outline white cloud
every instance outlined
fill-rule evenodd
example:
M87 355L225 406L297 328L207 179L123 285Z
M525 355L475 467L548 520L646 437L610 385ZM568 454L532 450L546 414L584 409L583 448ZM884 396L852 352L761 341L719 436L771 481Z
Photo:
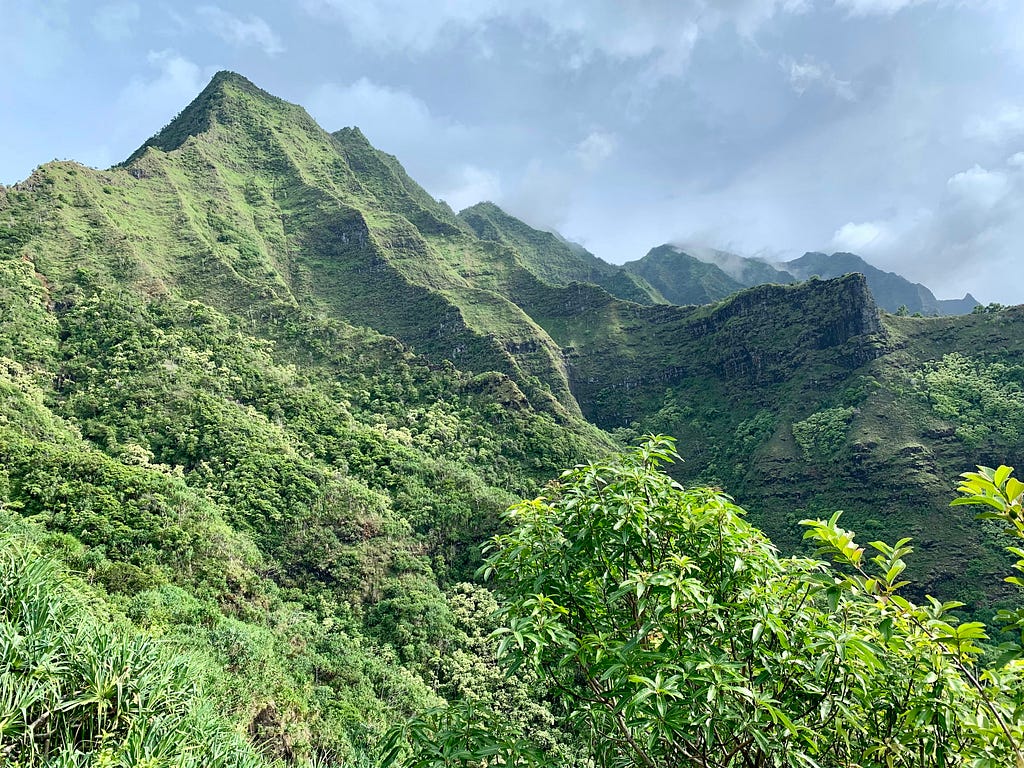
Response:
M136 23L141 18L141 11L139 5L134 2L119 2L100 6L92 17L92 25L99 36L108 42L117 42L131 37Z
M594 130L583 139L575 148L574 154L584 169L588 171L594 171L604 163L616 150L618 141L616 136L603 130Z
M694 46L701 36L728 24L747 37L778 13L799 13L810 8L810 0L611 0L593 0L585 5L571 0L447 0L442 3L423 3L418 0L304 0L303 4L308 13L340 21L347 28L355 42L361 46L422 53L479 31L496 22L512 23L556 39L566 50L565 65L576 70L597 53L621 60L647 60L654 75L679 75L686 69Z
M952 175L947 181L945 193L932 209L894 215L885 220L846 224L835 233L832 244L836 249L853 251L882 267L896 271L913 280L925 283L941 297L961 296L969 290L981 301L1024 302L1019 274L1021 261L1019 244L1024 241L1024 221L1018 213L1024 209L1024 152L1009 156L1001 167L990 170L977 165Z
M832 240L834 250L861 254L865 253L881 242L885 241L888 236L885 223L870 222L859 223L849 222L836 231Z
M325 83L315 88L303 102L310 113L323 127L333 131L345 126L358 126L374 145L403 159L414 154L422 154L423 147L431 142L450 145L466 137L466 129L458 123L433 115L425 102L406 91L375 83L364 77L348 85Z
M438 197L448 203L456 212L480 202L501 200L502 194L502 186L500 178L495 172L483 169L475 165L467 164L459 167L441 187Z
M562 231L570 212L577 187L577 176L563 169L536 159L529 163L514 189L503 197L500 204L513 215L540 229Z
M74 48L67 0L38 0L31 3L0 3L0 47L4 54L4 66L0 67L0 88L36 77L45 77L58 71Z
M990 0L834 0L834 6L848 10L849 16L891 16L905 9L925 5L956 5L960 6L983 5Z
M451 31L471 29L487 22L501 14L504 0L446 0L441 3L423 3L416 0L302 0L306 11L318 16L338 19L348 28L355 43L365 47L381 47L418 52L429 50L439 44L444 36Z
M906 8L924 4L935 0L835 0L835 5L846 10L853 16L884 15L892 15Z
M203 89L215 71L216 67L203 68L172 50L150 51L146 61L156 72L151 76L135 76L121 91L115 105L116 113L114 139L140 144L147 137L155 133L168 122Z
M796 93L802 95L810 88L822 88L847 101L856 101L856 95L849 80L840 80L829 65L823 62L818 62L807 55L799 61L790 57L785 57L780 61L780 65L788 77L791 86Z
M278 36L264 19L252 14L247 20L234 15L217 6L207 5L196 9L203 23L215 34L227 43L240 47L253 46L260 48L268 55L273 56L281 53L285 50Z
M964 132L968 138L977 139L997 144L1024 138L1024 105L1007 103L986 115L978 115L971 118L965 123Z
M1011 192L1011 179L1006 172L986 170L977 165L954 175L947 181L947 188L951 199L964 206L981 209L992 209Z

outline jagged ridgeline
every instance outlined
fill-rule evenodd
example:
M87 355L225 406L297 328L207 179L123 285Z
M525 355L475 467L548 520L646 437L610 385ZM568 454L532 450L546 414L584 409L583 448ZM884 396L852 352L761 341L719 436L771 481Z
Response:
M986 610L1000 596L984 593L1004 567L997 534L947 506L953 477L976 463L1021 465L1024 316L1019 308L958 318L916 319L880 314L861 276L753 288L708 306L675 307L641 272L621 270L486 203L456 214L414 183L394 158L373 148L356 128L326 133L299 107L274 98L237 75L220 72L194 102L120 166L102 172L69 162L49 163L0 195L0 512L10 542L80 576L90 627L109 623L114 644L152 637L193 659L205 678L196 705L217 707L211 730L242 729L266 760L296 761L319 755L344 765L371 764L383 731L402 716L470 692L523 719L520 726L561 738L531 679L505 679L485 647L493 598L471 582L481 541L495 532L500 509L535 492L563 468L602 454L648 430L680 436L679 478L721 483L786 547L797 548L795 520L842 507L862 538L914 536L922 548L910 568L928 589ZM56 735L41 740L24 717L11 727L6 757L34 765L67 748ZM98 755L134 738L128 717L76 746Z

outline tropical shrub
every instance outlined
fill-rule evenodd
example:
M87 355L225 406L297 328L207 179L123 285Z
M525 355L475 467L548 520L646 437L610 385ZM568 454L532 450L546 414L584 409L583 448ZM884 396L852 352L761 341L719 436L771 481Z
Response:
M792 429L794 438L808 461L818 461L833 457L844 444L848 428L856 410L853 406L824 409L813 414L804 420L793 424Z
M936 415L954 424L956 436L966 445L977 448L993 437L1016 442L1024 432L1024 366L998 361L981 361L953 352L923 367L913 379L916 395L926 401Z
M959 622L951 613L959 604L934 601L918 607L900 595L909 541L872 543L873 558L833 519L806 521L807 535L837 562L836 566L808 557L782 557L727 496L711 488L683 489L659 469L676 457L668 438L651 438L637 449L610 461L570 469L540 497L514 506L507 513L511 531L493 539L483 571L497 589L501 625L493 637L509 674L532 669L547 683L551 704L596 766L854 766L903 767L1024 765L1020 749L1024 736L1019 650L988 663L985 628L977 622ZM410 766L525 764L559 765L525 733L516 733L498 718L462 706L422 716L396 735L386 763ZM1008 485L1008 468L991 475L965 476L965 490L989 482L960 503L1004 504L994 515L1019 521L1022 484Z

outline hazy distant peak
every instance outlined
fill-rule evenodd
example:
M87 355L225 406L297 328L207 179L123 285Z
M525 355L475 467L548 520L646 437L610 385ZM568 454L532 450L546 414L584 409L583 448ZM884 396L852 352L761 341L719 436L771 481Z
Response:
M755 257L746 257L735 253L697 245L672 244L679 250L705 263L715 265L734 280L746 287L767 283L790 283L797 280L792 274L765 260Z
M930 289L919 283L915 283L896 273L883 270L872 265L857 254L846 252L825 253L821 252L808 252L798 258L781 265L802 280L815 275L822 278L836 277L853 272L864 274L879 306L891 312L895 312L904 306L909 312L927 315L945 315L969 313L979 302L969 294L960 299L941 300L936 298Z
M624 264L623 269L641 277L663 296L670 303L680 305L711 303L747 287L730 276L716 264L703 261L684 251L674 244L666 243L651 249L643 258Z

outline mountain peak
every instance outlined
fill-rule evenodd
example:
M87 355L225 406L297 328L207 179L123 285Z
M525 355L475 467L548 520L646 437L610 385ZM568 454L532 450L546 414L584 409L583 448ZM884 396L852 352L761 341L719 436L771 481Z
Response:
M641 277L656 290L670 303L678 305L708 304L743 289L745 286L728 275L717 265L700 260L673 244L666 243L651 249L642 259L623 264L623 269Z
M149 146L169 152L181 147L188 138L206 133L215 122L222 121L225 116L238 112L240 103L248 99L274 109L298 109L292 105L261 89L243 76L234 72L224 70L216 73L207 85L192 102L156 134L143 143L123 164L127 165L142 155Z
M477 213L498 215L511 218L506 212L490 200L476 203L463 209L460 213Z
M220 87L226 84L229 84L258 91L261 93L265 93L244 76L238 73L228 70L219 70L212 78L206 89Z
M349 127L344 127L336 131L331 134L335 139L341 142L353 145L357 144L372 148L372 144L357 126L351 126Z

